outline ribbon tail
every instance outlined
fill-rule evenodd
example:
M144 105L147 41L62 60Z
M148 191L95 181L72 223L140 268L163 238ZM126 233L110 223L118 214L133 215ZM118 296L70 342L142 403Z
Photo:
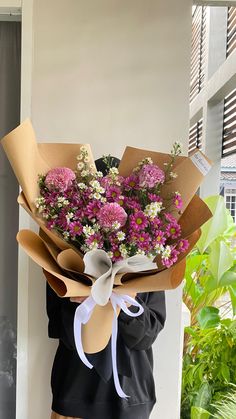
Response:
M118 325L116 308L116 304L112 302L113 310L114 308L114 313L112 329L111 347L112 355L112 364L113 372L114 384L117 392L120 397L123 398L127 399L129 396L125 394L121 387L118 374L117 365L117 343Z
M74 318L74 336L77 352L81 360L88 368L92 369L94 367L93 366L89 361L86 356L83 349L82 342L82 323L80 317L79 319L78 311L79 307L77 307Z

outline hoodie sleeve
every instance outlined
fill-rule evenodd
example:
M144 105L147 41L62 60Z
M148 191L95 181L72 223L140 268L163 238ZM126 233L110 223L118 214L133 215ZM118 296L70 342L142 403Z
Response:
M120 313L119 318L119 331L125 343L130 349L141 350L145 350L149 349L157 337L159 333L163 328L165 323L166 315L165 294L163 290L158 292L153 292L146 294L137 294L136 300L143 306L144 310L143 314L135 318L130 317L123 312ZM135 312L137 307L130 307L130 310Z

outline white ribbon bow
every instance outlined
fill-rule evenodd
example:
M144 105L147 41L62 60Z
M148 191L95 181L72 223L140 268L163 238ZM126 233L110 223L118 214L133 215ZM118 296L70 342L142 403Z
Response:
M84 273L85 273L97 279L96 280L93 285L91 290L91 294L93 298L97 304L103 306L107 304L111 295L113 287L116 274L120 273L133 272L137 272L149 270L154 269L158 266L154 263L145 255L136 255L120 261L113 263L107 254L104 250L99 249L97 250L92 250L86 253L83 259L84 260L85 268Z
M126 398L130 397L126 395L122 389L119 380L117 366L117 356L116 352L117 348L117 335L118 331L117 310L117 306L128 315L132 317L136 317L142 314L144 311L143 307L134 299L127 295L118 295L112 292L110 299L114 312L112 327L111 346L112 366L114 383L116 390L118 394L121 398ZM81 304L77 308L75 312L74 321L74 335L76 348L79 356L81 360L88 368L92 369L93 365L89 361L86 356L83 349L82 340L81 334L82 324L86 324L89 320L91 316L96 303L92 296L90 296ZM134 313L128 309L127 304L128 303L137 307L138 307L138 311Z

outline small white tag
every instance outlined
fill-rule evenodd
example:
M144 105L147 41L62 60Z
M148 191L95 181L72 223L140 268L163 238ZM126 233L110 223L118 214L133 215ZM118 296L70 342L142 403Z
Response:
M196 152L195 154L191 156L191 159L194 164L198 169L204 176L208 173L211 168L211 166L209 162L206 159L200 152Z

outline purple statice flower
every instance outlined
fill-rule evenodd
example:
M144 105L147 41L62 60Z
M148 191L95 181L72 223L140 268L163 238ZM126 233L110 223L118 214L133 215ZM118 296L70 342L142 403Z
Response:
M189 245L189 244L188 240L184 239L181 239L178 243L178 249L180 252L184 252L188 249Z
M148 222L147 218L143 212L144 211L138 211L136 212L130 216L130 225L133 230L137 230L139 231L144 229L148 226Z
M175 221L176 222L172 222L166 226L166 233L167 237L174 239L179 237L181 233L181 228L179 224Z
M102 204L99 200L94 200L90 202L89 202L85 210L85 213L88 218L91 219L97 216L97 215L101 208Z
M140 187L145 188L154 188L157 184L161 184L164 183L165 179L165 175L164 173L157 165L153 164L146 164L144 165L143 165L139 173L139 183Z
M65 167L56 167L58 168L51 169L47 174L45 180L45 184L49 191L53 191L57 190L63 192L67 190L72 184L76 177L74 172L70 169Z
M166 268L170 268L173 264L177 262L179 253L175 248L171 246L171 251L169 257L165 258L165 257L162 258L162 262L163 264Z
M112 200L115 201L121 194L121 188L118 186L114 185L110 185L106 190L106 196L107 198Z
M151 239L150 234L143 231L144 232L136 233L132 233L129 239L129 240L131 243L135 243L139 249L146 251L148 251L150 246Z
M79 236L81 235L83 231L83 227L81 223L78 221L74 221L68 224L68 230L72 238L73 237Z
M161 230L158 230L154 232L154 241L155 245L164 245L166 241L165 233Z
M173 199L173 203L176 209L181 209L183 205L183 203L180 193L176 192L174 195Z
M118 223L121 227L125 225L127 218L127 214L123 208L118 204L114 202L115 203L108 203L103 206L98 213L97 216L99 224L104 228L113 228L114 224Z
M124 181L123 185L124 189L128 191L131 190L139 189L139 180L137 175L135 174L131 174L131 175L125 178Z

